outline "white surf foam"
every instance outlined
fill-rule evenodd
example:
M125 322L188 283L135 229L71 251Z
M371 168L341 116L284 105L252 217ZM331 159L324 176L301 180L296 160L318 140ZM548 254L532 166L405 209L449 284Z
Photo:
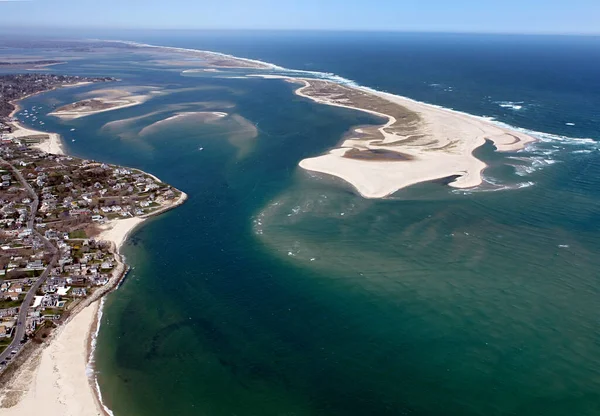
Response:
M110 416L114 416L114 413L107 407L103 401L102 396L101 390L99 385L97 376L95 370L95 354L97 343L97 337L99 333L103 312L105 302L106 298L102 297L98 310L96 326L94 333L92 335L90 346L90 351L86 368L86 374L89 378L93 380L96 393L99 400L100 404L105 412Z
M501 107L511 109L517 111L523 109L525 103L522 101L517 102L509 101L499 101L494 103L497 104Z
M132 46L149 48L164 49L181 52L204 53L213 55L224 58L233 59L256 64L262 65L269 69L276 70L280 70L284 69L284 68L274 64L258 60L247 58L243 58L223 53L211 51L195 49L166 46L154 45L136 42L132 41L118 40L107 40L104 42L112 42L126 44Z

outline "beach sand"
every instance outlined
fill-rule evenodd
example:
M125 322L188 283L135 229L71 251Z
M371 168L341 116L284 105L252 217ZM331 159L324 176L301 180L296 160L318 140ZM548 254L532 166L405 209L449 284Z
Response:
M144 218L132 217L134 218L121 219L108 221L103 227L103 231L96 237L97 240L112 241L118 249L120 249L130 233L140 224L146 220Z
M96 301L73 317L69 323L60 328L46 348L42 350L41 356L33 354L21 368L16 377L2 395L0 414L8 416L16 415L75 416L96 416L105 414L96 396L86 370L89 354L89 338L98 313L99 301ZM16 399L23 394L17 404L12 407L7 407Z
M78 416L107 415L95 386L96 380L90 369L89 360L91 356L89 349L100 312L101 297L117 287L127 270L119 251L131 232L150 216L154 216L180 205L188 198L183 191L177 200L142 218L137 217L110 221L103 225L103 229L96 239L112 242L117 265L108 284L95 292L86 302L91 304L82 309L72 311L72 318L59 328L42 350L33 351L7 383L10 388L4 389L0 395L0 415L24 415L43 414L47 416Z
M11 122L15 130L6 136L16 138L31 136L44 135L48 136L48 139L46 139L37 144L32 144L31 147L48 153L60 155L64 155L65 153L64 147L61 140L61 136L56 133L50 133L26 128L17 122Z
M151 98L152 94L135 94L124 89L106 89L102 90L98 90L85 94L90 98L63 106L48 114L64 120L68 120L75 119L91 115L135 106L143 103Z
M269 79L281 78L303 85L294 92L301 96L322 104L354 109L372 114L386 120L380 126L354 129L350 137L326 154L302 160L298 165L303 169L335 176L349 182L364 198L383 198L401 189L418 183L447 178L453 179L448 185L458 188L470 188L482 184L482 173L487 165L472 154L489 139L499 151L518 151L536 139L518 131L505 128L481 118L419 102L404 97L360 87L350 87L323 80L274 76L262 76Z
M95 378L89 370L90 347L94 333L95 323L99 316L100 308L100 298L117 286L127 268L119 254L116 254L117 265L110 282L92 296L90 305L79 311L73 311L73 318L61 326L41 351L34 351L20 367L8 384L11 388L5 389L0 396L0 415L14 415L44 414L48 416L69 416L106 415L95 388ZM137 217L110 221L103 226L104 230L95 238L111 242L116 250L120 249L128 236L145 219ZM182 192L182 197L168 208L174 207L186 200Z

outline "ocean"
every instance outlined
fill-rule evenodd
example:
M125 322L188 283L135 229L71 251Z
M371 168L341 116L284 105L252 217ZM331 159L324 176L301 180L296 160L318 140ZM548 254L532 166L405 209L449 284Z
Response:
M159 45L210 50L265 61L316 77L354 83L487 118L527 131L541 139L522 152L499 154L489 142L475 153L488 164L484 186L460 191L438 182L415 185L383 200L364 200L342 181L300 170L297 162L335 146L351 127L378 123L377 118L357 111L320 105L292 94L295 87L283 81L243 77L249 70L183 73L191 64L116 53L93 55L51 69L56 72L120 77L122 86L155 95L142 105L65 122L46 115L53 107L77 100L97 86L58 90L24 100L23 108L36 107L45 129L62 133L70 154L143 169L186 192L190 198L183 206L151 220L134 232L122 250L133 268L121 288L107 298L97 341L95 367L104 402L117 415L518 415L600 415L600 331L598 323L600 252L600 39L592 37L326 32L128 32L97 35ZM181 111L220 111L230 115L214 123L195 118L160 122Z

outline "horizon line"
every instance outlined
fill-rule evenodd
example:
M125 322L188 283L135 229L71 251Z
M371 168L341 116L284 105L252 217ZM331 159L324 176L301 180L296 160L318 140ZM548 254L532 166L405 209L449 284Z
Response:
M536 31L525 32L509 31L493 31L438 29L363 29L321 28L206 28L186 28L164 27L135 27L113 26L62 26L52 25L10 26L4 25L0 30L0 35L10 31L22 32L33 30L41 31L46 30L67 30L74 31L79 30L86 31L101 30L149 31L198 32L243 32L294 32L363 33L395 33L420 34L495 35L534 36L569 36L592 37L600 37L600 32L558 32Z

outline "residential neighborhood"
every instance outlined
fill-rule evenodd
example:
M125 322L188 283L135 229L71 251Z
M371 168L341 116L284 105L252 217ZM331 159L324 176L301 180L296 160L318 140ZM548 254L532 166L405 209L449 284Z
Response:
M125 269L113 245L95 238L111 221L127 218L148 216L169 208L182 196L181 192L141 171L63 155L49 154L30 147L38 139L29 137L13 138L0 136L0 371L7 367L23 345L29 341L42 342L56 326L61 324L78 305L121 278Z

